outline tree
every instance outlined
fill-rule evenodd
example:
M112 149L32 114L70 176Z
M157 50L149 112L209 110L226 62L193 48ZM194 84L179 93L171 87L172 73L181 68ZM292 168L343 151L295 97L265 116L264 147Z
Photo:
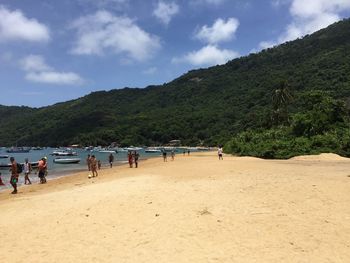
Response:
M293 101L293 97L290 91L289 85L287 81L285 81L280 83L280 87L275 90L274 91L272 95L272 107L273 105L272 122L273 124L278 126L279 125L289 123L289 119L288 108L289 104Z

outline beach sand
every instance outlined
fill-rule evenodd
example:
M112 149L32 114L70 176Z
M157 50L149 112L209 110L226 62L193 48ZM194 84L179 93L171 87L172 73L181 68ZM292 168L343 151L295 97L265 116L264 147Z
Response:
M223 161L218 160L215 152L193 154L189 156L177 155L175 161L163 162L160 157L141 162L139 169L131 169L125 166L102 170L97 179L88 179L86 172L51 181L46 185L23 186L19 188L19 194L15 196L9 194L10 190L0 192L0 262L8 263L19 262L201 262L350 262L350 160L333 155L314 156L281 161L225 156Z

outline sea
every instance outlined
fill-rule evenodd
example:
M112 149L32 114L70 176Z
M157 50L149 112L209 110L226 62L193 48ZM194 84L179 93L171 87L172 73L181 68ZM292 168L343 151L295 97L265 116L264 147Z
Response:
M8 155L9 158L0 159L0 164L6 164L10 163L9 157L14 157L17 162L23 163L26 157L31 162L38 162L42 157L47 157L48 169L48 174L47 178L48 180L68 175L77 172L86 171L88 176L87 162L86 161L88 154L95 155L96 159L101 161L101 169L108 168L109 166L108 158L110 154L97 151L91 151L83 149L75 148L72 150L77 153L77 156L65 157L59 157L62 158L81 158L80 162L76 164L58 164L53 162L53 160L58 157L50 155L58 149L54 148L46 148L39 150L31 150L27 153L7 153L5 148L0 148L0 155ZM0 186L0 191L12 187L9 183L10 177L10 172L8 168L0 168L0 171L2 180L5 184L5 186ZM122 151L117 153L113 153L114 157L114 166L121 165L127 163L127 151ZM143 160L156 157L160 157L161 153L146 153L144 149L138 151L140 156L139 160ZM29 177L32 183L38 183L39 179L33 170ZM21 172L18 185L24 185L24 174ZM183 150L177 149L177 154L182 154Z

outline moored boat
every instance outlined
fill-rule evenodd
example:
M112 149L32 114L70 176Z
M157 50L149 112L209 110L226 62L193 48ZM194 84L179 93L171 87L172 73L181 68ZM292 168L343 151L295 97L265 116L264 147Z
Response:
M73 151L65 151L61 150L63 151L55 151L49 155L56 156L77 156L77 153Z
M54 163L61 164L76 164L80 162L82 160L79 158L57 158L53 160Z
M9 155L0 155L0 159L5 159L9 157Z
M8 151L5 152L10 153L28 153L30 150L30 148L24 147L12 147L6 150Z
M161 150L157 148L152 148L150 147L145 149L145 153L161 153L162 151Z

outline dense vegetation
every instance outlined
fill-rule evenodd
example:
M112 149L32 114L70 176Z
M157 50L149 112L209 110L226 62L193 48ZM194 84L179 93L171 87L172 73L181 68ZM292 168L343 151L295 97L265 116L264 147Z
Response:
M224 144L229 141L225 149L230 152L268 157L284 158L297 153L306 153L324 150L348 154L346 142L347 138L348 113L347 106L350 96L350 20L344 20L309 36L254 54L231 61L224 65L191 71L169 83L158 86L150 86L144 89L125 89L95 92L79 99L36 109L21 107L0 107L0 145L36 145L49 146L64 145L76 143L84 145L106 145L115 140L123 145L153 145L166 143L170 140L177 139L188 145L211 145ZM308 102L316 96L321 109L326 101L343 111L340 119L326 119L327 129L314 129L314 121L318 124L318 108L310 109ZM284 88L280 86L286 85L293 100L287 99L286 106L278 105L276 91ZM334 139L341 142L332 145Z
M308 154L315 154L323 152L333 152L345 156L350 156L350 130L349 113L343 101L332 98L327 92L321 91L311 91L303 94L298 98L304 110L300 112L289 115L285 122L266 129L247 130L237 135L225 145L225 151L241 155L246 155L255 156L263 158L288 158L299 155Z

